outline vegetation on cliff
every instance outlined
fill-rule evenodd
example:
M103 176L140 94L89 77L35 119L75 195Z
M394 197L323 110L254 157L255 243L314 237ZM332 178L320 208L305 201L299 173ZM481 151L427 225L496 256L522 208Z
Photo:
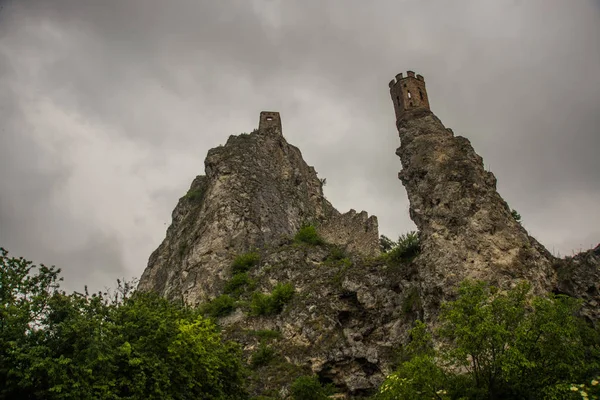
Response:
M424 323L417 321L411 333L412 340L404 350L405 360L381 386L377 399L557 399L597 398L600 393L599 381L600 369L600 338L597 331L590 328L575 315L581 302L567 296L550 294L544 297L531 296L529 283L522 283L507 291L502 291L483 282L464 281L460 286L458 298L441 306L439 327L434 331L441 346L434 348L431 334Z

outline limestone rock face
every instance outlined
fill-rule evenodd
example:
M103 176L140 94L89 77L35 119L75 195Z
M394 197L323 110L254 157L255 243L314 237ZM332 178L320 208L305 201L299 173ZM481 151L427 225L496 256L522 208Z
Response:
M483 163L466 138L455 136L428 109L406 110L399 113L398 128L402 146L396 150L403 166L399 176L408 193L411 217L419 229L421 253L410 261L395 263L380 257L377 217L353 210L341 215L325 198L315 169L305 163L299 150L285 141L277 112L261 113L261 128L253 133L230 137L226 144L209 151L205 161L206 176L198 176L176 206L165 239L151 256L139 284L139 290L151 290L192 305L203 303L224 293L226 283L232 279L232 262L236 256L252 250L260 254L259 261L245 274L245 283L233 296L236 310L218 319L225 337L240 342L248 361L267 345L275 354L268 364L256 367L249 380L252 394L285 397L290 384L298 375L317 374L322 380L333 382L341 392L354 396L371 395L398 361L398 352L408 340L408 333L417 318L434 325L440 304L454 297L457 284L465 278L480 279L506 288L521 279L529 280L537 294L555 291L584 299L584 315L596 322L600 316L600 247L564 260L555 259L511 216L511 210L497 192L495 176L484 169ZM270 293L280 284L291 284L295 294L278 313L257 316L252 301ZM293 242L293 237L304 223L313 223L326 243L317 246Z
M600 243L596 248L580 253L572 257L567 257L561 260L557 260L555 266L558 278L557 286L555 291L561 293L574 297L580 298L583 302L581 315L596 325L600 319Z
M342 216L323 196L322 185L314 168L306 164L299 149L287 143L278 128L268 128L237 136L231 136L225 145L210 150L205 160L206 176L197 176L185 197L181 198L172 215L172 223L163 242L151 256L139 284L139 290L153 290L171 299L182 299L189 304L196 304L219 295L224 281L229 277L229 265L235 256L251 249L277 245L280 241L295 234L304 223L312 223L324 227L328 236L335 237L335 242L356 252L372 255L378 253L378 230L376 217L368 217L365 213L357 214L353 211ZM360 238L352 235L360 230Z
M388 267L380 260L366 261L363 257L334 261L330 259L331 245L315 246L288 243L262 253L260 264L248 272L255 285L252 290L268 294L280 283L291 283L296 293L280 314L269 316L254 316L245 304L253 297L250 293L242 293L239 308L232 314L219 320L226 337L241 343L248 358L258 351L261 340L255 333L266 330L279 332L279 337L265 341L276 353L276 358L251 377L250 388L252 393L274 396L298 376L316 374L325 380L333 382L340 391L354 395L369 394L381 384L386 375L390 373L401 345L406 342L412 323L417 316L416 306L406 301L416 284L410 267Z
M406 189L410 203L410 216L419 229L422 246L422 251L418 259L422 290L431 310L435 310L442 299L448 299L451 292L461 280L467 278L484 280L505 287L509 286L517 279L527 279L533 286L535 291L540 294L551 290L555 281L555 274L552 268L553 256L533 238L526 231L511 215L511 210L496 190L496 179L492 173L484 169L482 158L476 154L468 139L453 135L434 114L427 110L407 112L397 123L401 144L396 153L401 158L402 168L399 177Z

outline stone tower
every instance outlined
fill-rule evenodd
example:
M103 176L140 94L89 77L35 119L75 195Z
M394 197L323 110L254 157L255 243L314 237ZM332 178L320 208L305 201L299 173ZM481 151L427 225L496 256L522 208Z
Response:
M390 92L394 106L397 121L407 111L422 109L430 110L430 108L424 79L422 75L415 75L415 72L411 71L407 71L407 76L404 78L402 73L397 74L395 78L389 84Z
M279 112L262 111L260 114L259 125L258 129L263 132L267 129L272 128L276 128L281 135L282 133L282 128L280 116Z

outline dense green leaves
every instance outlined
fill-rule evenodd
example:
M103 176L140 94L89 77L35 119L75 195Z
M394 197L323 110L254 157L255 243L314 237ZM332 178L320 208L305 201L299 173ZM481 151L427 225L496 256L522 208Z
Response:
M0 399L231 399L245 398L242 383L242 368L238 346L223 342L215 326L192 309L177 305L150 293L131 293L131 287L121 283L116 294L110 297L106 294L67 294L58 290L58 270L42 266L36 267L23 259L10 258L3 248L0 254L0 379Z
M284 284L281 283L276 285L272 293L269 295L258 292L254 293L252 298L251 307L252 313L255 315L272 315L277 314L282 311L286 303L288 303L293 297L295 291L294 286L288 283Z
M260 255L256 252L249 252L244 254L238 255L234 260L232 264L232 273L233 275L246 272L259 263L260 259Z
M312 245L320 245L325 243L323 239L319 235L314 225L306 225L301 227L294 237L294 241L298 243L304 243Z
M300 376L292 384L290 389L292 400L324 400L328 399L330 395L334 394L334 388L330 385L322 385L316 376Z
M455 398L482 399L559 399L566 398L579 389L573 390L575 383L582 385L596 377L600 370L599 357L598 334L575 316L580 304L577 300L561 295L531 296L529 284L522 283L507 291L501 291L482 282L465 282L460 286L458 298L454 301L444 304L441 311L437 332L442 346L436 351L427 344L430 340L422 323L418 322L413 332L413 341L409 347L409 358L382 385L379 396L384 399L390 398L407 399Z
M401 264L405 262L409 262L419 254L421 249L420 244L420 239L418 234L416 231L412 231L399 236L397 243L393 241L384 235L381 235L379 241L381 251L383 252L387 260L394 264Z

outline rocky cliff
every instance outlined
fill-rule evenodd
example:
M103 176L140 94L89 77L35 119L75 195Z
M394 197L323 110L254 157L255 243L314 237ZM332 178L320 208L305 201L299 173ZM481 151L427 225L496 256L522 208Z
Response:
M257 248L274 247L294 235L303 224L316 224L327 241L359 254L374 255L378 253L378 227L376 217L370 217L364 212L358 214L353 210L344 215L339 212L323 197L322 183L313 167L306 165L299 149L287 143L280 130L280 125L267 123L263 114L265 125L250 134L231 136L225 145L210 150L205 160L205 176L197 176L186 195L181 198L172 215L172 221L164 241L150 257L147 267L140 280L139 289L156 291L168 298L184 300L187 304L198 304L219 294L230 273L229 266L235 255Z
M428 108L430 102L423 100L415 109L395 110L401 145L396 151L403 167L398 176L408 193L411 217L419 229L420 254L400 262L381 256L379 249L377 219L363 211L341 214L323 197L322 184L314 168L305 163L299 150L284 139L278 113L261 113L259 128L250 134L231 136L225 145L209 151L205 161L206 176L198 176L176 207L165 239L150 258L138 289L156 291L167 297L212 310L227 337L239 341L254 371L250 384L252 393L285 397L290 383L300 374L317 374L323 382L333 382L342 393L358 396L370 394L393 368L415 318L434 324L440 303L453 298L457 284L465 278L482 279L508 288L521 278L529 281L537 293L556 291L584 299L584 315L595 321L598 317L600 258L599 248L566 260L556 260L512 217L510 208L496 190L496 180L465 137L455 136ZM299 240L293 236L306 224L312 224L323 241ZM423 77L412 74L413 92L426 95ZM414 107L410 94L401 102L400 94L392 93L401 107Z
M465 278L485 280L502 287L508 287L520 279L528 280L539 295L552 289L556 280L552 266L555 258L527 232L512 216L510 208L496 190L496 179L492 173L484 169L482 158L476 154L468 139L452 134L430 110L418 110L405 113L397 122L401 145L395 153L401 158L402 168L399 177L406 189L410 203L410 216L418 227L422 245L422 251L417 260L423 296L427 303L426 310L435 312L441 300L448 299L456 285Z

